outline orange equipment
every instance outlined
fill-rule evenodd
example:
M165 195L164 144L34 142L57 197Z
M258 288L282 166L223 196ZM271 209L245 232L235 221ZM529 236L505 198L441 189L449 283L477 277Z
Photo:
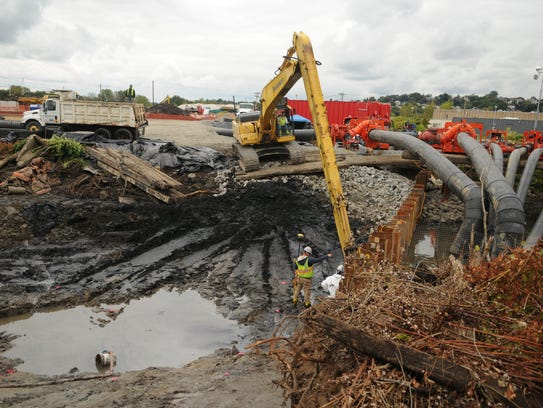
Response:
M488 129L485 134L486 138L485 139L485 147L488 148L491 143L495 143L500 147L504 154L509 154L515 150L515 144L511 141L509 141L507 135L507 131L494 129Z
M521 145L527 147L531 150L543 147L543 132L541 131L534 130L524 131Z
M388 130L384 120L380 119L376 119L372 120L355 118L349 118L343 125L333 124L330 131L334 145L339 141L347 148L356 150L363 139L365 147L375 149L388 150L390 144L373 141L367 136L372 129Z
M457 135L462 132L466 133L475 139L481 141L483 132L483 126L481 123L473 122L468 123L464 120L460 122L446 122L443 128L430 128L422 132L418 137L420 139L431 145L444 153L448 153L465 154L464 150L459 145L456 140Z

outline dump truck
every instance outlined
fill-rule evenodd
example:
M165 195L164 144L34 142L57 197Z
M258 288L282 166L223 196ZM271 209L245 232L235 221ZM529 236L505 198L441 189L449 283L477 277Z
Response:
M143 135L148 122L145 116L145 108L141 103L88 101L79 99L74 91L59 91L46 96L40 108L24 112L21 124L28 131L39 134L49 130L54 130L67 132L80 131L91 131L107 139L125 139L134 140Z

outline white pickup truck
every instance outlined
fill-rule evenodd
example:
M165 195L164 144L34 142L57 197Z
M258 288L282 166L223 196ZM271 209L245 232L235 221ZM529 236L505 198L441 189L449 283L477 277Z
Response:
M71 91L61 91L47 96L40 108L24 112L21 123L29 132L40 133L48 128L66 131L91 131L105 138L134 140L145 133L145 127L148 123L145 117L145 109L143 104L135 103L87 101L77 99L75 92Z

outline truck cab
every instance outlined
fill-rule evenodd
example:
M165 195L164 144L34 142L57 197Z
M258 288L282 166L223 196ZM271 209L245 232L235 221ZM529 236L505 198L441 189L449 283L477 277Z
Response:
M238 115L244 113L249 113L254 111L254 104L249 102L241 102L238 104L238 108L236 111L236 115Z

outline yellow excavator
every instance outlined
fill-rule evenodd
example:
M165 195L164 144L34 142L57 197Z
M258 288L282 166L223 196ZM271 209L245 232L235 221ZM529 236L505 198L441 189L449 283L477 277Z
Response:
M232 124L234 140L233 150L239 160L240 167L247 172L258 170L262 159L272 159L285 158L289 160L292 165L304 162L303 148L296 142L292 129L282 132L278 122L278 113L288 111L288 107L282 104L288 92L300 78L303 78L310 105L322 107L321 117L313 116L315 122L324 119L328 127L322 94L317 74L316 67L319 63L315 60L310 42L307 36L301 32L294 34L293 43L283 58L283 64L276 70L274 78L262 89L260 103L261 111L237 115Z
M259 155L266 154L265 149L272 150L282 146L292 155L297 152L297 148L290 146L297 145L293 135L280 136L276 118L276 109L288 91L302 77L314 125L316 140L322 160L323 170L329 193L339 240L344 256L353 248L353 236L348 219L346 200L343 193L325 106L317 70L319 63L315 60L313 50L308 36L301 32L293 34L293 45L287 52L282 65L278 69L278 73L262 90L261 113L241 114L233 123L235 141L234 148L237 153L241 163L250 169L259 168ZM293 159L299 160L298 156Z

